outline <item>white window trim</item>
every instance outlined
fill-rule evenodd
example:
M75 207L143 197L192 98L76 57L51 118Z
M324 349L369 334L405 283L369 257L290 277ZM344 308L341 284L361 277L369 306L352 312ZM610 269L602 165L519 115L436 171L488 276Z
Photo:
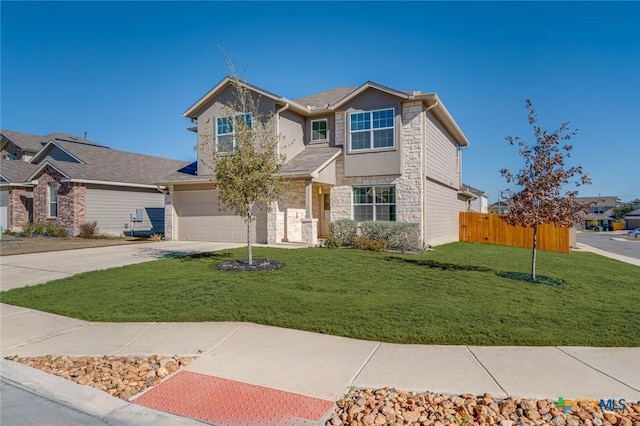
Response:
M321 142L325 142L329 140L329 122L327 118L322 118L324 119L317 119L311 120L311 141L312 143ZM325 128L326 133L326 137L323 139L313 139L314 135L313 124L316 122L322 122L323 120L326 124L326 130Z
M376 185L360 185L352 186L351 191L352 208L351 217L355 221L355 206L373 206L373 217L371 220L375 221L379 220L375 217L377 216L377 211L376 206L389 206L393 205L396 206L396 213L395 211L396 218L392 221L397 221L397 210L396 185L392 184L380 184ZM394 198L396 198L394 203L376 203L375 200L376 195L375 190L376 187L394 187ZM356 203L354 197L354 188L373 188L373 203Z
M214 130L215 138L215 152L221 154L226 154L231 152L236 149L235 129L233 126L234 123L232 122L232 133L226 133L218 134L218 120L221 119L232 118L232 116L221 116L219 117L215 117L214 127L215 131ZM225 136L227 135L231 135L232 145L232 150L230 151L223 151L221 152L218 150L219 140L218 141L219 136ZM251 120L251 127L253 127L253 116L251 112L247 113L238 113L233 116L234 120L241 116L249 116Z
M47 195L47 218L57 218L58 216L58 208L59 206L57 194L58 190L58 186L56 182L50 182L47 187L48 192ZM55 189L56 197L55 206L56 204L56 214L54 215L51 214L52 199L51 195L52 193L52 189Z
M396 115L394 106L372 110L362 111L355 111L348 113L346 127L348 138L348 153L358 153L376 151L381 151L396 150ZM393 114L393 127L373 128L373 112L391 110ZM393 131L393 145L384 147L374 147L374 131L386 130L391 128ZM351 116L355 114L361 114L367 112L370 116L370 121L371 125L370 129L353 131L351 129ZM370 132L370 147L363 149L352 149L352 133L362 133L367 131Z

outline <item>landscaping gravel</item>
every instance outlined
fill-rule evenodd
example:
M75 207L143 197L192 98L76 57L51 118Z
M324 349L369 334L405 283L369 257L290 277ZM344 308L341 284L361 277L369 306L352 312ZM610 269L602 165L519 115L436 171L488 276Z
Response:
M512 397L500 400L489 394L478 396L468 394L451 397L437 394L406 392L390 388L377 389L352 390L338 401L336 410L332 417L326 422L326 426L337 426L341 425L358 426L389 425L393 426L408 425L431 426L466 425L534 426L640 426L640 403L623 402L626 406L623 410L603 411L593 403L586 402L580 406L580 410L572 410L567 413L552 400L537 400Z
M17 357L7 358L63 378L71 380L79 384L96 388L126 401L136 394L147 388L157 385L166 377L175 372L181 367L190 364L194 358L177 356L167 357L156 355L145 357L122 357L114 356L92 357L50 356L27 357L23 358Z

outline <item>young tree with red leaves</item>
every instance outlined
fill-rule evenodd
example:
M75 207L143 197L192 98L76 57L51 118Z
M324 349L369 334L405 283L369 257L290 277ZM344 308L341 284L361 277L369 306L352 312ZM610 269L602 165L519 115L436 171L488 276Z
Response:
M578 187L592 182L580 166L565 167L565 157L569 159L573 146L567 142L577 134L577 130L570 130L567 121L551 133L539 127L537 116L530 100L526 100L528 119L534 131L536 142L533 146L521 138L509 136L505 138L511 145L518 145L519 154L525 160L524 168L514 175L506 169L501 169L501 174L509 183L513 183L520 188L518 192L507 190L507 196L511 202L509 212L502 216L507 223L532 228L533 246L531 268L531 280L536 281L537 236L538 226L545 224L553 224L559 227L573 227L580 219L580 212L585 212L594 203L581 203L576 200L578 192L575 188L562 193L569 186Z

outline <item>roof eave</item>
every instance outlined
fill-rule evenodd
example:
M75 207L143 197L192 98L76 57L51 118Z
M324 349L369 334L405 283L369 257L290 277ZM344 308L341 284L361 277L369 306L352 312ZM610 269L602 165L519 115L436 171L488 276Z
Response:
M440 119L442 119L447 122L442 124L447 125L449 131L459 146L469 146L470 144L467 138L452 116L436 93L427 93L414 96L412 99L424 101L430 101L428 106L434 106L433 111L438 113Z
M152 189L154 189L158 186L155 184L146 184L127 182L105 181L101 180L81 179L73 178L66 178L61 180L61 182L68 183L80 183L89 184L104 185L113 186L130 187Z
M183 117L192 118L197 118L196 112L207 102L216 96L220 91L224 89L229 85L233 84L233 79L227 76L183 113ZM301 114L309 114L309 109L289 99L271 93L249 83L240 81L239 83L262 96L268 97L269 98L280 104L289 104L290 108Z
M365 91L372 88L401 98L405 100L410 99L410 95L404 92L398 91L378 84L370 81L368 81L333 104L326 109L330 111L336 110L352 99L356 97Z

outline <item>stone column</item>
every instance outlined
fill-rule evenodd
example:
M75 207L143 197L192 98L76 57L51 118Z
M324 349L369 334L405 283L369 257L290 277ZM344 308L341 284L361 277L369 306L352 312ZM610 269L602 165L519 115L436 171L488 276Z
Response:
M165 212L164 216L165 222L164 227L165 241L176 241L178 237L177 233L177 229L174 228L174 224L175 210L173 204L173 187L169 185L169 193L165 194L164 197Z
M315 245L318 243L317 236L318 219L304 219L301 221L302 233L302 243L306 244Z
M309 180L305 182L305 219L312 219L312 182L313 181Z

